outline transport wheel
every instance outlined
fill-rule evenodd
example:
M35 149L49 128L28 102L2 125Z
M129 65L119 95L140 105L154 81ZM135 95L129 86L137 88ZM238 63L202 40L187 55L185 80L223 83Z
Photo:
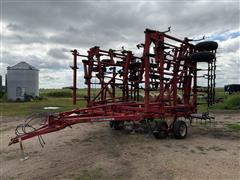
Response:
M218 47L218 43L214 41L204 41L206 42L201 42L195 45L195 49L199 51L209 51L216 50Z
M177 139L184 139L187 135L187 126L185 122L181 120L179 120L175 122L173 129L174 137Z
M117 130L122 130L124 127L124 121L110 121L110 124L109 124L112 129Z
M215 54L211 52L206 51L204 52L199 52L195 53L190 56L191 60L197 62L210 62L215 58Z
M155 130L153 132L154 137L157 139L163 139L167 137L168 133L167 134L168 127L167 123L164 121L159 121L161 122L157 122L155 128Z

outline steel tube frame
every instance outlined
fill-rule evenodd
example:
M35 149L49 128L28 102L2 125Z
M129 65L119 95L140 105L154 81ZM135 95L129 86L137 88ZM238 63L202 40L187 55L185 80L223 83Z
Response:
M78 108L73 110L60 113L55 116L49 116L46 124L34 131L16 137L11 140L9 144L17 143L19 139L24 140L37 136L57 131L77 123L94 122L123 121L139 121L149 119L172 117L173 120L169 126L169 131L172 130L174 124L178 117L183 117L190 118L191 114L197 112L197 64L189 60L189 56L195 52L194 47L187 38L183 40L170 36L163 32L147 29L145 31L145 41L143 45L143 53L141 57L135 57L131 51L123 51L119 53L114 50L102 50L97 46L90 48L87 55L79 54L77 50L71 51L73 56L73 89L73 104L76 104L77 76L77 57L84 58L83 62L85 83L87 87L87 93L86 98L87 104L87 108ZM102 88L95 90L97 95L93 96L91 85L98 84ZM143 101L139 101L141 90L145 91ZM166 43L168 39L180 43L180 45ZM183 94L183 100L179 99L178 94L181 90ZM156 92L156 97L152 100L151 91ZM171 47L171 51L167 52L165 50L166 46ZM98 82L92 82L94 76L98 78ZM118 86L121 90L117 92ZM189 97L192 92L192 98ZM214 79L211 84L215 83ZM109 59L102 59L106 57ZM119 96L116 94L122 94Z

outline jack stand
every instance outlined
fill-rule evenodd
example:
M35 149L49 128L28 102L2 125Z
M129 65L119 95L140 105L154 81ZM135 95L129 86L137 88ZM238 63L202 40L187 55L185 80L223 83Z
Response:
M20 160L23 161L27 160L29 158L24 152L23 146L21 138L19 138L19 142L20 146L21 156Z

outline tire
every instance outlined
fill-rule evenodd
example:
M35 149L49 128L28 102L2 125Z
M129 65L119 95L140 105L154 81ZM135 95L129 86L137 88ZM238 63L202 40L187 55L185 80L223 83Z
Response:
M218 47L218 43L214 41L204 41L206 42L201 42L195 45L195 49L199 51L209 51L216 50Z
M208 62L206 63L212 62L215 57L215 54L211 52L198 52L193 54L190 56L190 57L192 61L197 62Z
M175 138L178 139L184 139L187 135L187 131L188 133L187 128L187 126L185 122L181 120L177 121L176 121L173 128L173 133Z
M124 121L110 121L109 124L112 129L116 130L120 130L124 129Z
M157 139L163 139L167 137L168 135L168 131L167 133L168 127L168 126L166 122L165 121L161 121L157 123L155 127L155 130L153 132L154 137Z

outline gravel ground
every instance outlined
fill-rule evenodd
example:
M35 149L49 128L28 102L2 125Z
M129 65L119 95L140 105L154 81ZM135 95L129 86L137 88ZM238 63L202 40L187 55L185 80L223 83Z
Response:
M221 179L225 180L232 179L240 179L240 131L227 128L226 124L231 123L240 123L240 113L229 114L217 113L215 126L213 123L202 124L194 122L189 129L189 133L186 139L178 140L171 138L161 140L157 140L144 134L136 133L129 133L125 131L117 131L111 130L107 123L83 124L74 125L72 129L68 128L58 132L53 133L43 136L46 144L43 149L36 138L24 141L25 150L29 157L27 161L20 161L19 144L7 146L10 137L14 136L14 129L16 125L22 122L25 118L8 118L2 117L0 127L1 138L0 157L0 176L2 180L9 179L105 179L146 179L150 180L159 179Z

